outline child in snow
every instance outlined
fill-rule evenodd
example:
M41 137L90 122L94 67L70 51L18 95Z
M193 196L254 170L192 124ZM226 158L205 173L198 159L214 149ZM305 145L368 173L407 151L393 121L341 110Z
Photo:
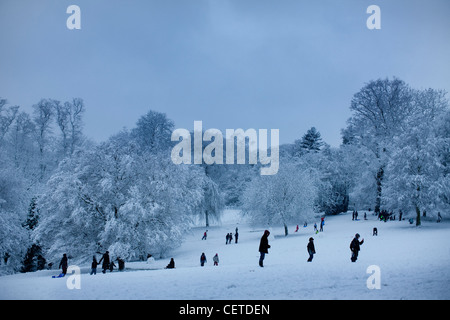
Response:
M113 272L114 267L116 267L116 266L112 260L109 265L109 268L110 272Z
M98 263L95 256L94 254L93 259L91 266L91 270L90 275L94 274L95 275L96 275L97 267Z
M206 240L207 238L207 231L208 231L207 229L204 233L203 238L202 236L202 240Z
M203 264L207 262L207 260L205 254L206 253L202 253L201 257L200 258L200 262L202 267L205 265Z
M312 262L313 258L313 256L316 252L315 251L315 247L313 242L314 240L311 236L309 239L309 242L307 246L307 250L309 255L307 262Z
M219 259L217 252L213 258L214 266L218 266L219 260Z

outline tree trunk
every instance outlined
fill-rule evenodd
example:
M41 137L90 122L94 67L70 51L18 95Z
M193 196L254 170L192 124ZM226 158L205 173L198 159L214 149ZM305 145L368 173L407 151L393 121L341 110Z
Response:
M209 227L209 215L208 210L205 210L205 217L206 223L206 227Z
M420 209L416 204L415 210L416 208L416 226L422 225L421 224L421 220Z
M284 224L285 236L288 236L288 228L285 222Z
M376 179L377 189L376 201L375 208L375 212L378 213L381 211L381 206L382 188L382 182L384 174L384 170L383 167L380 167L377 173Z

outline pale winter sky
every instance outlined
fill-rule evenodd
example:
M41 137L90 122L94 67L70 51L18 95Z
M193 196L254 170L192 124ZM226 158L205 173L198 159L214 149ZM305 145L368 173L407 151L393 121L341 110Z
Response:
M291 143L314 125L327 143L337 147L341 141L340 130L345 127L351 98L365 83L373 79L397 76L415 88L430 88L450 90L450 0L175 0L94 0L0 0L0 96L28 111L42 98L53 98L65 101L77 96L83 98L87 108L85 116L85 134L96 141L103 141L124 127L132 128L139 117L151 109L166 113L175 123L176 127L192 130L194 120L202 120L204 128L280 129L280 143ZM381 30L370 30L366 27L367 7L374 4L381 8ZM68 30L66 8L73 3L81 8L81 30Z

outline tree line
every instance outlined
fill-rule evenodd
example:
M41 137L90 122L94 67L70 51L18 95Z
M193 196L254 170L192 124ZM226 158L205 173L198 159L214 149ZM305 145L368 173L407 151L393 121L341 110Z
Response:
M444 91L432 89L414 89L398 78L368 81L350 100L351 115L342 131L342 145L333 148L322 140L319 130L313 127L292 143L280 146L280 169L275 176L259 176L259 164L231 165L174 165L170 159L171 137L175 125L164 113L150 111L138 119L134 128L121 130L102 143L93 143L83 132L84 101L78 98L63 102L52 99L43 99L34 105L30 114L0 98L0 274L41 269L44 261L54 261L65 252L81 262L89 260L93 253L108 251L113 255L129 260L145 259L148 253L162 257L179 245L195 220L201 219L207 225L214 219L218 220L223 206L240 207L254 223L283 225L298 224L314 219L318 214L337 214L352 208L378 211L385 209L414 214L418 226L425 212L428 216L448 214L450 203L450 117L449 104Z

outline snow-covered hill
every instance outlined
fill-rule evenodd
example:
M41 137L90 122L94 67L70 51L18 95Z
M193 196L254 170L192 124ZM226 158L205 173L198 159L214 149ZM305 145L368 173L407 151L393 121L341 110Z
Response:
M127 271L102 274L99 269L97 275L89 275L89 265L81 266L80 289L68 289L66 283L69 278L51 279L59 271L49 270L0 277L0 299L226 299L371 299L450 299L450 223L446 221L439 223L424 220L422 227L417 228L406 221L379 222L370 213L367 220L351 221L351 214L327 217L323 232L314 235L312 223L305 228L301 224L299 231L295 233L295 226L290 226L289 236L285 237L283 227L272 227L269 241L271 248L265 260L265 268L258 267L258 246L265 227L250 226L236 211L228 210L219 225L208 227L208 240L201 240L205 227L194 228L182 246L172 253L177 269L163 269L171 258L157 260L149 264L145 262L131 262L126 264ZM357 263L351 263L349 245L356 232L365 239ZM369 289L366 282L372 274L366 270L373 265L379 266L381 289ZM311 235L315 240L316 254L312 263L307 262L306 246ZM225 244L225 234L234 231L239 228L239 243ZM203 251L209 259L204 267L200 267L200 256ZM220 259L219 266L213 266L212 258L217 252ZM378 236L372 236L373 227L378 227Z

